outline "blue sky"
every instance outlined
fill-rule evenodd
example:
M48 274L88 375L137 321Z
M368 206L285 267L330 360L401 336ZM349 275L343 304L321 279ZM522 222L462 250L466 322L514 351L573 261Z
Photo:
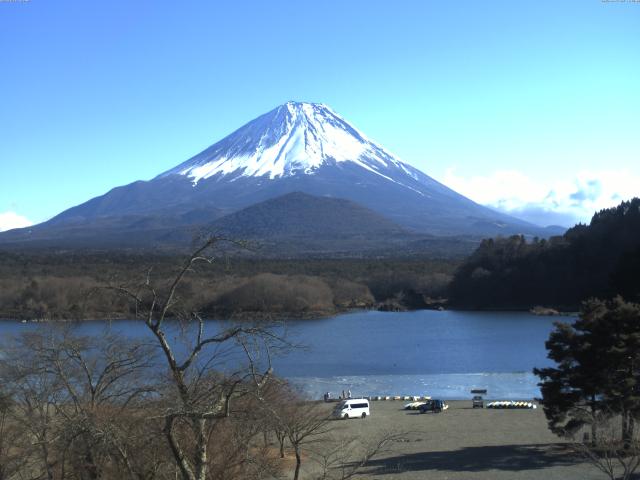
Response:
M407 162L475 200L546 224L586 220L594 211L640 193L640 2L574 1L340 1L307 2L117 1L103 2L29 0L0 3L0 229L45 219L122 184L151 177L180 163L253 118L289 100L324 102L368 135Z

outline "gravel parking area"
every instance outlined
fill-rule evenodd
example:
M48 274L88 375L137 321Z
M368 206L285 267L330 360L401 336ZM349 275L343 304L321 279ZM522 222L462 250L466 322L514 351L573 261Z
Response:
M360 478L457 480L462 479L512 480L516 479L573 480L601 479L605 477L593 467L567 452L559 438L548 430L542 409L528 410L509 410L473 409L470 401L451 401L449 410L438 414L401 410L405 402L395 401L371 401L371 417L364 419L336 420L338 432L346 436L357 436L364 439L371 439L390 431L406 432L401 441L393 442L389 450L372 460Z

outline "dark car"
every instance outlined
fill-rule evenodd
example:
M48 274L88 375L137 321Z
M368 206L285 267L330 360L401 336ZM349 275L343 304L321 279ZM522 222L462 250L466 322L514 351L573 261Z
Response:
M429 412L438 413L442 412L445 408L445 403L441 400L429 400L424 404L420 406L420 413L427 413Z
M483 408L484 406L483 397L481 396L474 396L472 400L472 404L473 408Z

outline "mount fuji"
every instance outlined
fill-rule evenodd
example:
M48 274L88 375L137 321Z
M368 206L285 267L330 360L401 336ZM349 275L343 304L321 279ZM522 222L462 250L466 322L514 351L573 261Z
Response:
M0 235L0 243L85 246L105 243L111 246L138 246L177 242L182 236L176 232L194 227L213 228L226 224L222 217L236 214L235 218L256 218L249 215L236 215L241 210L265 202L265 206L253 211L269 216L269 205L278 205L278 218L283 218L283 205L305 199L307 204L320 209L318 201L308 201L308 196L329 200L345 200L350 209L348 214L339 208L327 207L335 217L324 216L325 221L335 225L339 215L353 215L353 206L367 211L365 218L386 225L385 231L403 232L409 236L471 236L475 237L516 234L547 236L555 232L486 208L457 193L401 160L367 137L326 105L300 102L288 102L253 120L190 159L148 181L139 181L117 188L61 213L47 222L25 229L14 230ZM234 232L242 236L242 227L234 220ZM319 224L316 228L320 234L328 224ZM287 201L266 202L280 197ZM305 195L289 195L298 191Z

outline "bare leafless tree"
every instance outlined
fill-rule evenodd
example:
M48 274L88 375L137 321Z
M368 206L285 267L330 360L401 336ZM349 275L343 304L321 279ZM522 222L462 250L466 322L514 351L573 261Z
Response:
M38 361L28 350L22 349L25 345L25 337L18 337L11 349L5 348L5 354L0 365L0 382L8 389L12 404L11 419L29 439L33 448L20 448L20 453L38 478L53 479L56 463L53 445L57 438L57 430L60 425L55 416L56 406L61 396L61 388L56 378L38 366Z
M395 442L405 438L409 434L405 432L385 432L365 439L358 437L345 435L344 423L336 421L330 416L331 412L326 404L306 400L284 381L272 382L261 400L261 405L265 413L263 417L266 422L266 427L276 436L281 458L284 458L285 447L289 447L294 453L296 461L292 479L296 480L300 477L303 458L309 458L317 468L312 468L306 473L307 477L319 480L345 480L353 477L360 473L373 457L382 454Z
M132 301L137 317L142 319L159 346L168 375L169 386L162 391L164 434L180 474L184 480L206 480L209 467L209 453L212 446L216 446L216 423L231 416L233 400L264 388L272 373L269 350L279 339L262 325L232 325L209 332L202 317L196 312L186 311L181 307L178 293L180 285L188 274L200 263L209 264L214 260L209 254L211 248L219 242L221 238L210 238L188 257L169 284L164 288L154 285L150 271L144 283L138 286L122 285L110 287ZM245 354L234 370L229 371L229 363L222 360L225 355L232 356L239 351ZM185 341L181 344L172 337L176 328L176 321L181 322Z
M389 450L391 445L395 442L403 440L408 434L404 432L384 432L372 438L368 439L353 437L331 435L327 437L320 448L313 450L311 458L320 466L320 472L315 479L319 480L347 480L363 472L362 471L373 458Z
M589 430L583 429L573 434L570 448L584 458L596 468L612 480L626 480L631 479L640 466L640 435L636 432L631 438L623 436L623 426L620 416L617 412L603 411L595 413L588 421Z
M130 340L107 330L101 335L82 336L73 327L53 327L27 333L4 346L0 367L0 380L7 391L7 402L0 410L0 480L22 462L31 479L102 479L162 480L180 477L184 480L261 479L281 476L282 464L267 443L259 441L265 424L264 397L272 377L271 353L288 345L263 322L254 324L206 323L199 313L180 303L181 282L201 263L205 265L213 260L205 254L218 240L210 239L187 259L169 282L152 281L151 269L140 285L112 285L106 288L126 299L151 333L144 339ZM291 444L300 445L306 437L299 432ZM13 432L20 432L22 437L10 437ZM290 428L286 436L295 434ZM11 446L3 441L11 438Z
M23 452L29 448L29 438L21 428L20 424L15 421L14 414L15 405L10 395L6 391L0 392L0 480L5 480L11 478L24 467L27 462L27 457Z
M82 478L98 478L121 467L120 478L141 479L140 471L131 464L132 440L136 437L131 435L132 415L147 396L157 390L147 374L153 362L153 349L149 346L109 333L96 337L84 337L76 335L68 328L46 328L19 336L3 358L2 383L10 386L13 405L13 420L27 433L34 448L22 451L23 456L30 459L30 469L43 472L35 478L64 478L70 475Z
M333 423L328 410L325 405L304 400L297 392L283 381L276 385L272 384L270 389L261 399L261 405L268 423L267 428L274 433L278 442L280 457L284 459L285 447L287 441L294 453L296 462L293 478L297 480L299 479L304 451L311 451L314 446L326 441L328 434L333 429Z
M321 408L317 403L312 403L292 398L289 404L291 408L285 414L282 419L286 428L287 437L294 451L296 462L293 480L298 480L302 461L302 456L303 450L308 449L314 444L322 441L331 427L331 419L327 411Z

